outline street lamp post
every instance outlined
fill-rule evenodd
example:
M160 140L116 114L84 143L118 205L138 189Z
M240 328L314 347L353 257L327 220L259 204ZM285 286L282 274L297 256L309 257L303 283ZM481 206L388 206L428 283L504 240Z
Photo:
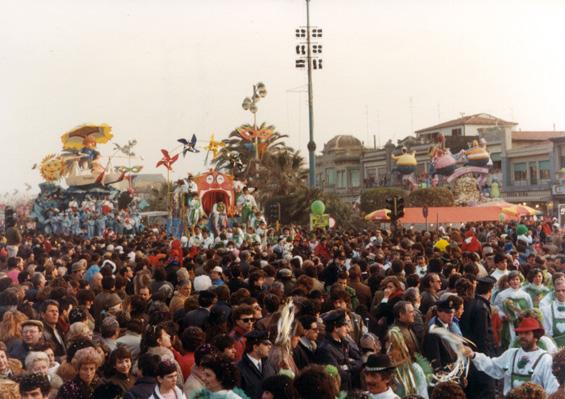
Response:
M242 104L242 108L247 111L250 111L253 115L253 128L256 132L257 128L256 119L256 114L258 110L257 103L260 99L265 97L267 94L265 83L259 82L253 86L253 93L251 97L245 97ZM254 139L255 143L255 158L257 165L257 174L258 172L258 166L260 157L259 152L259 137L256 135Z

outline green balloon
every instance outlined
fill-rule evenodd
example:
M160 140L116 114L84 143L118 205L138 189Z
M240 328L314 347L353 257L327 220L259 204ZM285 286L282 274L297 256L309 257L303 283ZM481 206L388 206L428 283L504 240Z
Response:
M528 231L528 227L522 224L518 224L517 226L517 230L516 230L518 235L522 235L527 233Z
M325 205L322 201L318 200L316 200L312 202L311 206L311 210L312 214L316 215L320 215L324 214L325 209Z
M506 218L504 213L501 212L498 217L498 218L500 222L504 222L505 218Z

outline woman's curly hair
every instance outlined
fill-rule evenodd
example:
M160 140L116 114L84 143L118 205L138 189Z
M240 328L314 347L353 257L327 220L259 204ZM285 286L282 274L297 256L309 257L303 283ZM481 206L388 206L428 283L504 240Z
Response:
M224 389L228 390L232 389L239 384L239 371L237 368L225 354L212 354L207 356L201 361L200 367L212 370L216 376L216 377Z
M540 386L534 383L530 382L526 382L518 387L514 388L507 394L506 399L544 399L547 397L544 389Z
M430 399L466 399L466 396L461 386L454 382L449 381L447 382L442 382L437 384L434 388Z
M89 347L78 350L72 360L72 365L78 370L80 369L81 365L93 363L96 364L97 368L103 364L104 360L103 356L93 347Z
M553 359L552 371L561 386L565 383L565 348L562 348L561 350L554 354Z

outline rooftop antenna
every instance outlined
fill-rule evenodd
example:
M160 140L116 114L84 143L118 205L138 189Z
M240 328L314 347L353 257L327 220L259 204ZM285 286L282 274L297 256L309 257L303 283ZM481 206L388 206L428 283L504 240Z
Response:
M365 109L366 123L366 129L367 143L369 143L370 134L369 131L369 112L368 105L365 105Z
M413 108L413 98L411 97L409 97L409 106L410 112L411 130L411 135L414 131Z
M376 130L378 141L378 145L379 147L381 146L380 135L381 137L380 125L380 121L379 112L377 109L376 114L376 121L377 125Z

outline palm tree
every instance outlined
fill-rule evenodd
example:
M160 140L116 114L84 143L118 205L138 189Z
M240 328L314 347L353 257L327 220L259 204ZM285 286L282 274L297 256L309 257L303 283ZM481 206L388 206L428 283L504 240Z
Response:
M259 179L260 185L259 194L261 202L265 199L274 196L281 196L288 195L302 187L306 187L307 171L304 166L304 159L298 150L287 147L283 148L279 148L265 154L261 162L259 170Z

